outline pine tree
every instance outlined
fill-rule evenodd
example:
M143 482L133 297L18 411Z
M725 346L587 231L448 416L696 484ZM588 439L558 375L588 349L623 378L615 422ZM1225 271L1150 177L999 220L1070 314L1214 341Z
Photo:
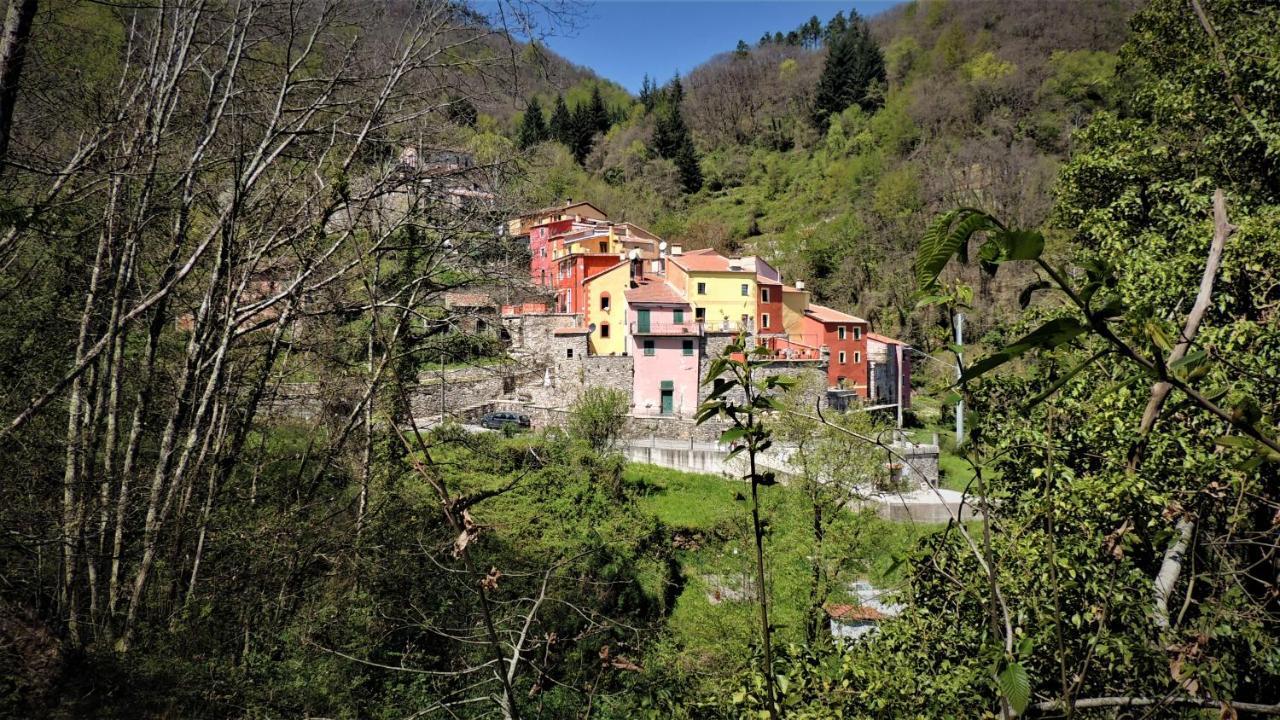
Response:
M700 163L691 139L687 135L674 159L678 172L681 185L686 193L695 193L703 186L703 178L700 167Z
M833 43L835 39L841 36L847 31L848 27L843 11L838 11L828 24L825 31L824 42L829 46Z
M656 107L656 122L651 144L652 151L660 157L674 161L677 169L682 187L686 193L696 192L702 187L703 179L700 167L700 161L681 111L681 102L683 95L682 85L677 75L660 94L660 102Z
M595 131L595 120L587 104L579 104L572 113L570 124L571 132L571 139L569 147L577 162L582 165L592 148Z
M758 47L765 47L773 42L773 38L771 34L767 32L765 32L760 39L758 43Z
M647 112L652 112L657 99L657 87L651 78L646 73L644 76L639 96L639 100Z
M783 33L779 31L776 31L773 37L773 43L777 45L782 45L785 40Z
M598 84L594 88L586 111L587 115L588 126L592 133L607 133L610 127L610 115L605 105Z
M544 141L548 139L548 132L540 105L535 96L528 103L518 135L518 144L521 149L526 149Z
M850 20L847 30L833 41L815 94L813 122L818 128L825 128L832 113L838 113L855 104L869 111L879 104L879 99L870 95L869 91L874 83L883 83L886 76L883 54L862 21L855 15Z
M744 40L739 39L735 51L735 55L739 57L747 57L750 53L750 49Z
M572 118L563 97L558 95L555 102L549 125L549 133L551 138L572 149L573 141L573 129Z
M810 48L817 48L822 36L823 25L816 15L813 15L799 30L803 46Z

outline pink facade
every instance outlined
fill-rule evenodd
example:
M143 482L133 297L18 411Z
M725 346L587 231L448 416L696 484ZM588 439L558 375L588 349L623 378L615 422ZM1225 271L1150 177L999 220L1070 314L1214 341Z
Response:
M628 311L627 324L633 342L631 351L634 357L633 396L633 412L638 415L668 415L691 417L696 413L698 401L701 326L695 322L690 306L677 297L673 288L664 281L640 286L627 292Z
M555 263L553 259L553 249L551 238L571 230L574 224L573 219L565 219L546 223L532 227L529 232L529 245L531 256L531 280L533 284L545 287L550 287L554 284L555 270Z

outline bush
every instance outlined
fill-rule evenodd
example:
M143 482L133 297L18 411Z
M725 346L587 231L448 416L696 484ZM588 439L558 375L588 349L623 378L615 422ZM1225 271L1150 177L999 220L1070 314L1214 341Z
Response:
M569 429L572 435L585 440L597 451L610 450L620 435L626 417L630 409L630 400L626 393L619 390L600 387L591 387L586 390L572 406L569 419Z

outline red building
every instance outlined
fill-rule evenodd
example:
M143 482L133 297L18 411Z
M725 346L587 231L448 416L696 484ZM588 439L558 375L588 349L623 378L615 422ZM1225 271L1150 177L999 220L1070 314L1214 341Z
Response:
M829 350L828 373L828 387L852 389L859 397L868 398L868 371L866 346L868 327L867 321L824 306L810 303L804 314L804 337L809 338L821 338L820 344Z
M784 321L782 295L783 285L781 281L758 273L756 277L757 293L757 314L755 326L758 335L766 336L773 335L787 335Z
M589 278L622 262L617 254L609 253L580 253L567 254L556 261L554 284L556 295L556 311L566 313L586 313L584 281Z

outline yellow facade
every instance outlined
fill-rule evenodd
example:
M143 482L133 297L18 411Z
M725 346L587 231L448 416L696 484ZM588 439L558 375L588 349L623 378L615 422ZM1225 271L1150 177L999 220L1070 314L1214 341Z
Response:
M803 334L803 326L804 312L809 304L809 295L807 291L784 288L782 295L783 301L783 317L784 329L788 336L798 336Z
M588 335L588 345L591 352L597 355L623 355L627 350L626 304L625 293L630 286L631 268L629 264L621 264L587 279L583 286L586 308L586 320L589 325L594 324L596 329ZM602 298L608 297L608 309L603 309Z
M735 331L744 328L744 319L747 326L753 326L756 313L757 288L754 272L734 271L701 271L687 270L672 262L667 263L667 273L669 281L683 292L698 318L700 309L707 329L714 332L725 328ZM703 292L699 292L701 284Z

